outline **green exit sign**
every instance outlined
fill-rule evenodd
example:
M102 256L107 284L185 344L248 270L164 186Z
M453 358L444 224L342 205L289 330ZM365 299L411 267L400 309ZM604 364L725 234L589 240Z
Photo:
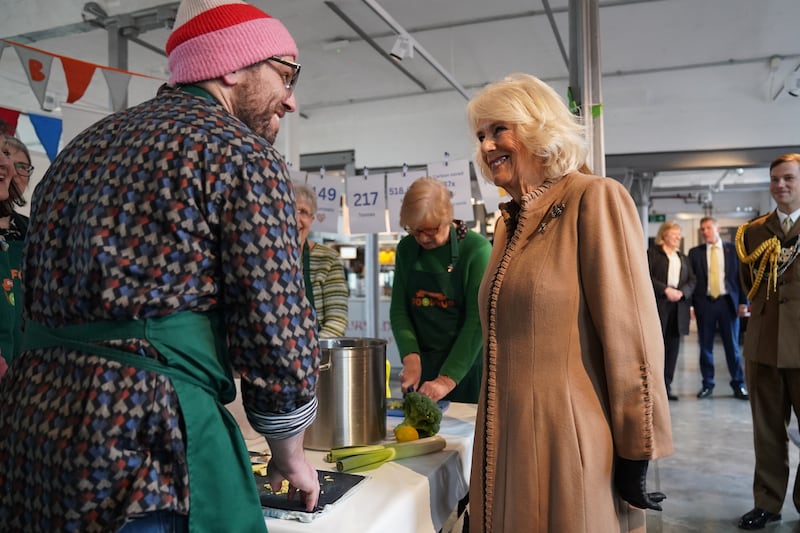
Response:
M648 221L651 222L663 222L667 219L666 218L665 214L649 214L648 217Z

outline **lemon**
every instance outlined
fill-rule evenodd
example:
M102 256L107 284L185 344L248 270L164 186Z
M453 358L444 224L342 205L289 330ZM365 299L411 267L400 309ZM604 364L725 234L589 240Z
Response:
M405 442L417 440L419 439L419 435L417 430L412 426L404 424L400 424L393 429L395 437L398 442Z

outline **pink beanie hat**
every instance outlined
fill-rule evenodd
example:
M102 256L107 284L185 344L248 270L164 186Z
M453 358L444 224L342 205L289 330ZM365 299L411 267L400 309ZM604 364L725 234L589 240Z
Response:
M289 32L281 22L255 7L240 0L182 0L178 9L173 30L166 43L171 85L189 83L217 78L223 75L252 65L273 56L291 56L296 59L298 52L297 47Z

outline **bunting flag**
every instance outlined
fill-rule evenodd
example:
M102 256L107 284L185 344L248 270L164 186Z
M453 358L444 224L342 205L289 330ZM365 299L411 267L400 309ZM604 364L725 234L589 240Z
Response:
M0 107L0 121L4 121L10 125L10 131L5 132L10 135L14 135L17 128L20 115L26 115L31 123L38 138L51 162L59 150L59 145L62 134L63 122L61 119L34 114L26 113L16 110Z
M68 89L67 103L73 103L82 98L90 83L96 70L102 70L110 91L113 110L118 111L125 107L127 99L127 91L130 78L134 76L164 81L164 79L148 75L135 73L95 64L49 52L26 45L5 40L0 40L0 58L4 49L9 46L13 46L16 50L25 71L28 77L29 83L43 109L49 111L44 104L47 87L53 58L60 58Z
M5 133L12 135L16 132L19 117L22 112L14 110L0 107L0 120L8 124L10 131L5 131Z
M29 114L28 116L33 126L35 131L47 154L51 163L59 151L59 143L63 127L61 119L41 115Z
M61 57L62 68L63 68L68 88L67 103L74 103L82 97L89 85L96 69L94 64L71 58Z
M109 88L112 104L112 110L116 112L125 109L127 102L127 91L131 75L124 71L113 69L103 69L102 72Z
M43 110L47 86L49 82L51 66L52 66L53 56L32 48L21 46L16 46L15 48L22 64L23 69L26 73L31 87L39 102Z

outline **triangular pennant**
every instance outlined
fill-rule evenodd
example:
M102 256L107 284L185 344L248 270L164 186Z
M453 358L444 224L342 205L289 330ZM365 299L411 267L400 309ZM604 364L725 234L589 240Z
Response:
M67 103L73 103L81 98L84 94L92 78L96 68L96 65L64 56L58 56L60 57L68 88Z
M39 102L42 109L45 109L44 104L47 86L50 78L49 76L52 64L53 56L47 54L31 48L19 46L14 46L29 80L29 83Z
M37 135L48 156L49 160L53 161L58 152L60 139L62 132L62 120L52 117L33 114L28 114L28 118L32 124Z
M19 117L21 113L20 111L4 108L0 107L0 120L8 125L8 131L2 131L2 132L13 136L16 131L17 126ZM0 130L4 130L1 127Z
M102 71L108 85L111 98L113 111L121 111L127 106L127 95L128 87L131 76L129 73L120 70L103 68Z

